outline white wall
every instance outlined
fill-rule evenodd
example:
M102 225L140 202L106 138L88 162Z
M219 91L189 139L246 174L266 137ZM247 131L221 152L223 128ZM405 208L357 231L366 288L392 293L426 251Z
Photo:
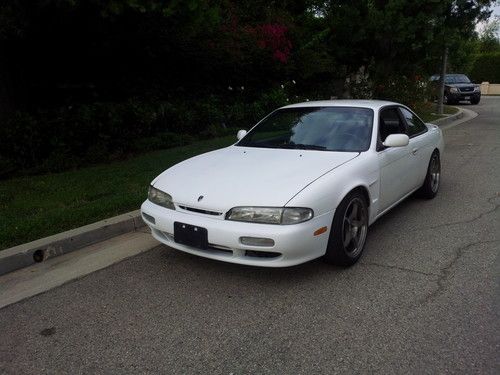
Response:
M500 84L491 84L488 82L483 82L480 87L481 89L481 94L484 95L500 95Z

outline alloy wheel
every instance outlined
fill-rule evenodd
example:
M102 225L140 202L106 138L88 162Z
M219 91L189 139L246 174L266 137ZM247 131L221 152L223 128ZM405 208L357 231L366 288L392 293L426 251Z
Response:
M350 201L344 215L342 230L342 240L346 253L351 257L355 257L362 251L367 234L368 220L365 206L361 199L356 197Z
M431 189L433 193L436 193L439 187L440 179L440 164L439 157L436 153L432 158L430 167Z

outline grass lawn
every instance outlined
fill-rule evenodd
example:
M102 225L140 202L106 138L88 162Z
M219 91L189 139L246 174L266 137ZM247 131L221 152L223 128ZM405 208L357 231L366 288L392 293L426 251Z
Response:
M133 210L138 209L147 195L147 188L152 179L164 170L176 163L197 154L230 145L236 141L236 136L232 136L197 142L191 145L148 153L128 160L61 173L17 178L0 182L0 249L17 245Z
M460 110L456 107L444 105L444 115L440 115L436 114L437 110L436 106L434 103L430 106L428 106L424 108L418 108L416 109L416 113L420 116L423 121L427 122L431 122L438 119L445 117L445 116L454 114Z

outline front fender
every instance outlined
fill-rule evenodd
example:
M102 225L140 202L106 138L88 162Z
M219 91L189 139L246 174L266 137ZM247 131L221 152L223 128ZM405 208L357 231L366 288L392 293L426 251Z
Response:
M377 160L370 152L363 153L358 157L324 175L305 187L288 202L285 206L298 207L308 207L313 209L316 215L320 215L330 211L335 210L346 195L355 188L362 187L368 192L370 211L370 220L376 213L376 203L378 202L379 190L379 170Z

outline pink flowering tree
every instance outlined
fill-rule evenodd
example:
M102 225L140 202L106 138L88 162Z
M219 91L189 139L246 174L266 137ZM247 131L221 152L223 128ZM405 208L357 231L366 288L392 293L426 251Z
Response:
M291 41L288 37L288 27L282 24L276 23L267 23L248 29L248 32L255 37L257 45L260 49L270 51L273 59L281 63L286 64L288 61L291 53L292 45Z

